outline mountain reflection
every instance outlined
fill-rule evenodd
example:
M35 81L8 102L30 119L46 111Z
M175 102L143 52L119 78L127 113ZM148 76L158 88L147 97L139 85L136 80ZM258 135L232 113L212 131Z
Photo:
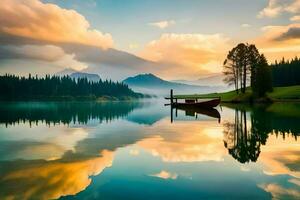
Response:
M15 103L1 103L0 108L0 123L7 125L12 125L16 123L23 123L27 122L31 124L37 124L40 122L44 122L49 125L63 123L61 124L80 123L86 124L91 120L97 120L101 123L103 121L109 121L127 116L133 110L142 106L142 103L138 102L109 102L105 103L89 102L51 102L53 103L45 102L46 103L40 102L31 103L21 102L17 102Z
M276 113L268 111L270 107L263 106L251 108L248 113L245 108L234 108L234 121L227 121L223 123L224 129L223 131L224 135L224 146L227 148L230 155L241 163L256 162L260 154L261 150L261 145L265 145L270 134L274 134L278 137L281 136L284 140L287 135L292 135L296 141L299 134L299 126L297 123L298 118L288 116L276 115Z

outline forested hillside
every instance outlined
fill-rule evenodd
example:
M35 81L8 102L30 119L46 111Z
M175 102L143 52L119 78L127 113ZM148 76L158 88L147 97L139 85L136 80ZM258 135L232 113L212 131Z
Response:
M28 78L24 77L20 77L13 75L5 75L0 77L0 98L9 100L10 99L35 99L47 97L85 97L96 98L106 96L120 98L129 97L133 97L135 98L144 96L142 94L136 93L132 90L126 84L122 83L114 82L106 80L106 81L99 80L98 82L92 82L85 78L74 79L67 76L60 77L48 75L42 78L29 76Z

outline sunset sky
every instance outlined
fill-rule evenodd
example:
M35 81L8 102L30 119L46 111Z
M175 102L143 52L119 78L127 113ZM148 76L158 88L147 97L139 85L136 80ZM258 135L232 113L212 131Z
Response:
M86 72L97 73L104 78L111 78L115 80L121 80L127 77L141 73L153 73L165 79L183 79L192 80L222 72L222 63L228 51L240 42L247 42L256 44L261 53L265 53L270 63L284 56L288 58L300 55L300 0L196 0L78 0L1 0L0 9L0 74L10 73L25 75L29 73L41 75L52 74L70 68Z

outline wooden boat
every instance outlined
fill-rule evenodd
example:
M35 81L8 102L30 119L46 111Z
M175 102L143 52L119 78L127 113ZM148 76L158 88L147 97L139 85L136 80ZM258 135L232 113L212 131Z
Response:
M170 105L174 107L179 106L184 106L189 107L187 106L194 107L213 108L219 105L221 101L221 98L219 97L180 97L182 98L174 97L173 95L173 91L171 88L170 93L170 97L165 97L166 100L170 100ZM184 102L181 102L177 100L184 100Z
M221 100L219 99L221 98L217 98L215 99L211 99L203 100L202 98L202 101L198 101L198 99L185 99L185 102L179 102L176 100L177 101L173 103L173 106L179 106L194 107L211 108L213 108L219 105Z

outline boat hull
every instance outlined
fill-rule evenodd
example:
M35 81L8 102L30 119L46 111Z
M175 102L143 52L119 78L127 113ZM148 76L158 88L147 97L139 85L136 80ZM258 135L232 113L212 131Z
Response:
M213 108L219 105L220 103L220 99L212 99L212 100L200 102L196 102L186 103L188 102L182 103L174 103L175 108L176 107L178 106L185 107L196 107L209 108Z

